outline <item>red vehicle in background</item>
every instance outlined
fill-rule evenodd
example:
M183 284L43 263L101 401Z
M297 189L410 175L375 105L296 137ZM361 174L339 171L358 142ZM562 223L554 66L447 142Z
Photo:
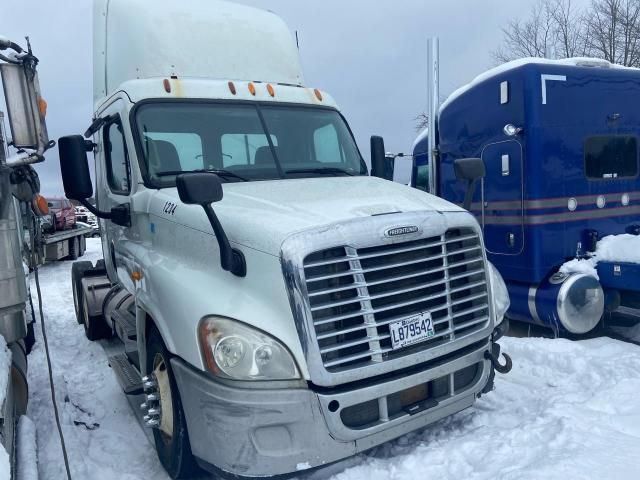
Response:
M52 218L52 226L55 231L65 230L73 228L76 223L76 216L74 207L69 200L61 198L48 199L49 210Z

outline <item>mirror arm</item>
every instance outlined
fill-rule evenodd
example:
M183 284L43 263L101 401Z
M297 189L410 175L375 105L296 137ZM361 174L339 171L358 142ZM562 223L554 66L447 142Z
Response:
M245 258L241 251L232 248L225 232L211 205L209 204L203 204L202 206L210 222L219 246L222 270L228 271L239 277L246 277L247 271Z
M463 207L465 210L470 211L472 204L473 197L475 193L477 184L477 179L469 179L468 182L464 200Z
M131 227L131 222L130 209L128 204L122 204L115 207L109 212L100 211L85 199L74 199L80 203L98 218L109 220L118 225L126 227Z
M73 199L76 200L88 210L97 217L108 220L111 220L112 216L113 215L109 212L104 212L99 210L88 202L86 199Z

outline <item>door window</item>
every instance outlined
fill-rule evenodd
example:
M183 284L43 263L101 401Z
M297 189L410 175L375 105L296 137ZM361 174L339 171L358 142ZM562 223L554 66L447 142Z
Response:
M416 177L415 180L415 187L425 192L429 192L429 165L428 164L424 165L420 165L416 167L415 172Z
M127 195L130 193L130 183L129 162L127 150L121 124L117 121L110 124L105 127L105 154L107 177L109 186L113 193Z

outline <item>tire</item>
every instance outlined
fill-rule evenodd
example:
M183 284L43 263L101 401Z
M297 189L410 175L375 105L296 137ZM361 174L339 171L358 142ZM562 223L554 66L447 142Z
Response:
M76 237L78 241L79 249L79 257L80 257L84 256L86 249L86 239L83 237Z
M68 258L73 261L77 260L79 258L80 254L80 248L79 241L78 237L74 237L71 239L69 239L69 254Z
M82 288L81 281L85 273L93 268L92 262L87 261L74 262L71 269L72 281L72 287L76 317L78 324L83 324L84 320L84 304L82 300Z
M175 480L189 478L201 472L192 453L188 436L186 420L179 393L171 367L170 362L171 355L168 351L157 329L153 326L147 338L146 353L146 362L147 372L153 373L159 382L163 371L166 375L165 382L168 378L169 391L171 396L171 418L161 417L163 420L158 428L153 429L154 440L159 460L171 478ZM174 433L170 435L161 430L165 419L167 419L169 430ZM162 395L159 406L162 410Z
M86 302L86 298L83 294L81 298L83 305L83 323L86 336L88 340L93 341L110 338L113 336L113 332L106 323L104 318L102 315L96 316L90 316L88 310Z
M35 335L35 321L27 324L27 335L24 339L26 351L26 353L28 356L31 352L36 342Z

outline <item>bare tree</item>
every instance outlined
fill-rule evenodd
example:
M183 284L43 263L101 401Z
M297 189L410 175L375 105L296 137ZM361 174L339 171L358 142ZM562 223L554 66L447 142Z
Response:
M589 33L588 46L593 55L601 57L611 62L627 66L640 66L640 0L593 0L590 11L587 16L587 24Z
M585 14L573 6L571 0L554 0L551 6L552 8L551 13L554 24L554 32L555 56L559 58L568 58L588 55L589 51L589 30L585 25L586 21Z
M571 0L540 0L532 9L528 18L524 20L513 19L503 31L504 35L503 45L494 52L494 57L499 63L525 57L564 58L583 55L587 54L586 40L587 32L583 13L573 5Z
M540 57L549 58L554 57L555 23L552 5L555 1L549 0L541 0L532 8L529 18L525 20L515 19L509 22L508 26L503 29L504 38L503 45L493 53L494 58L500 62L505 62L519 58L528 57Z
M414 120L416 123L416 131L419 132L423 131L424 129L428 127L429 123L429 116L425 113L420 113L419 115L414 118Z

